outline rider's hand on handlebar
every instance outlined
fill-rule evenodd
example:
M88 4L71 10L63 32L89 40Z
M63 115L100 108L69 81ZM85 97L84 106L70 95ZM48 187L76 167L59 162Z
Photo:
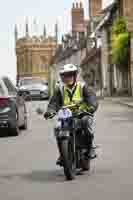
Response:
M53 117L53 113L47 112L45 112L43 116L44 116L45 119L47 119L51 117L52 115Z
M92 116L94 115L90 112L88 111L90 110L82 109L80 110L79 110L78 114L81 115L87 115Z

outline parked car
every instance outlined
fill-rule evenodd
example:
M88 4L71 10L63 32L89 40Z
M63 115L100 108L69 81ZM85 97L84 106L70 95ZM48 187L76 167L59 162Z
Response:
M14 85L8 77L0 77L0 133L3 129L7 129L10 134L15 135L19 135L19 129L27 129L27 116L26 105L24 99L19 93Z
M19 91L24 95L26 99L31 99L35 98L44 99L48 99L49 95L48 86L48 81L42 79L37 77L24 77L26 78L22 78L19 82Z

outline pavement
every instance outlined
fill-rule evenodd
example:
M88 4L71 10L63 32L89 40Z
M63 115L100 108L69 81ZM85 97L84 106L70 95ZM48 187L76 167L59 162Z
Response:
M115 103L126 106L130 108L133 108L133 97L106 97L105 96L104 101L109 101L113 103Z

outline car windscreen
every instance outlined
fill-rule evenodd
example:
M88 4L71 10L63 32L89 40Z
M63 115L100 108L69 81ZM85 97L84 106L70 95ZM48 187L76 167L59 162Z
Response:
M47 85L47 82L43 81L45 80L37 79L24 79L20 81L20 86L25 85L29 85L40 84Z
M10 82L9 78L5 77L2 79L8 91L8 94L11 95L16 95L16 91L17 92L15 87L11 81Z
M1 83L0 86L0 96L1 96L5 95L4 88L3 90Z

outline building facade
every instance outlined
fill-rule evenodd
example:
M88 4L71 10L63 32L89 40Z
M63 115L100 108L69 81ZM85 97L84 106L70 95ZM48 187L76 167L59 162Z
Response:
M81 70L81 74L88 87L93 87L93 90L94 88L97 95L97 96L101 96L102 86L101 67L101 50L99 41L100 39L95 36L94 32L95 28L101 19L102 15L101 11L102 9L102 0L89 0L89 20L90 28L88 32L86 43L86 52L85 56L82 61L80 65ZM99 37L101 35L97 36Z
M102 11L102 0L88 0L89 8L89 13L90 27L90 32L93 32L95 29L100 20L101 20L102 16L101 9Z
M95 17L101 15L102 1L103 0L89 0L89 13L90 17Z
M129 95L133 96L133 44L133 8L131 0L125 1L127 0L114 0L112 4L107 7L104 11L106 16L107 16L105 22L101 28L102 32L102 48L101 46L102 52L101 54L102 58L102 69L103 89L103 96L116 96L120 95L125 96ZM121 64L121 65L116 64L112 65L111 62L111 53L112 33L112 26L117 17L118 17L123 15L126 20L127 25L130 36L130 44L129 49L130 53L129 60L128 64L126 66Z
M101 71L101 49L96 47L96 46L91 49L90 47L90 52L89 50L86 56L82 61L81 65L80 66L82 70L81 72L83 79L88 87L93 87L93 88L95 91L97 96L101 96L102 94L102 82L101 78L102 80Z
M46 31L44 31L43 35L39 37L35 36L30 37L29 35L28 28L28 24L26 24L26 30L25 37L21 38L18 39L17 32L17 28L15 28L16 49L17 65L17 82L20 78L30 76L40 77L43 78L47 80L48 79L49 67L52 56L54 55L57 47L57 39L56 37L46 36Z
M72 63L78 66L79 68L79 73L78 80L86 82L88 86L91 86L96 89L97 95L101 95L101 63L100 48L98 49L96 44L94 44L94 40L89 39L89 35L94 30L91 30L90 21L94 22L93 19L98 16L99 21L100 20L101 12L100 14L102 4L97 1L90 1L90 9L94 11L92 11L93 15L90 20L86 20L84 16L84 11L83 4L81 3L73 3L72 10L71 8L72 29L71 33L64 35L62 39L62 43L57 51L55 56L53 59L53 66L51 75L54 78L50 79L55 81L52 84L52 85L51 89L59 79L60 80L59 74L59 70L60 66L70 63ZM95 4L98 3L98 5Z
M133 96L133 5L132 0L119 0L121 7L120 6L121 10L121 14L127 19L127 25L130 36L130 55L129 70L128 68L129 72L129 75L130 83L129 87L131 96Z

